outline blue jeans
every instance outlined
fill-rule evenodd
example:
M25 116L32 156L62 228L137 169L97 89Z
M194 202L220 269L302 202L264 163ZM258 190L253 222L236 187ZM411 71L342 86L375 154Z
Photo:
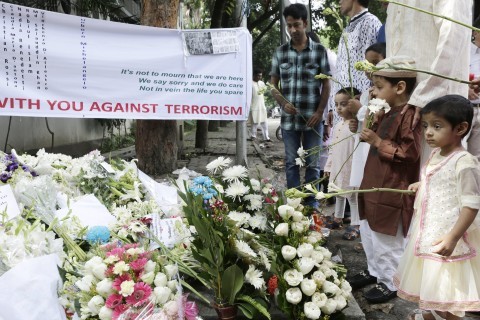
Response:
M314 128L317 132L313 130L305 131L286 130L282 128L282 134L285 147L285 162L286 168L287 188L293 188L301 186L300 175L300 167L295 163L295 159L298 158L297 150L303 145L304 151L314 147L322 145L323 131L323 125L321 124ZM320 178L320 173L319 160L320 156L318 152L316 154L305 156L305 183L314 181ZM313 197L305 199L305 205L317 206L317 202ZM313 186L318 189L318 183Z

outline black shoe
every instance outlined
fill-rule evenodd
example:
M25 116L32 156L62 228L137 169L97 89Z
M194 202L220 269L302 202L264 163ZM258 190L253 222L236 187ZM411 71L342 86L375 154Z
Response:
M367 301L371 303L383 303L388 301L396 297L397 295L397 291L392 291L387 288L385 284L381 283L376 285L376 286L365 293L364 296Z
M369 274L368 270L363 271L347 280L350 284L353 290L354 289L358 289L370 284L373 284L377 282L377 278Z

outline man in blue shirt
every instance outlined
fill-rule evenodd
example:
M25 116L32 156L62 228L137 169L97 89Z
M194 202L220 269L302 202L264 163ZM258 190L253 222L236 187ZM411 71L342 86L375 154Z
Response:
M322 139L322 116L328 101L330 90L329 79L318 80L314 78L316 74L331 74L328 62L326 49L321 45L310 40L307 36L307 8L302 4L296 3L285 8L283 14L291 41L277 48L272 59L271 82L279 91L283 97L274 94L273 96L282 108L281 124L283 139L285 147L287 188L299 187L301 183L300 178L300 169L295 160L298 156L297 151L302 145L305 150L321 145ZM319 152L308 155L305 159L306 170L305 175L305 183L314 183L317 188L317 181L320 177L319 158ZM316 199L312 198L306 200L306 205L317 207Z

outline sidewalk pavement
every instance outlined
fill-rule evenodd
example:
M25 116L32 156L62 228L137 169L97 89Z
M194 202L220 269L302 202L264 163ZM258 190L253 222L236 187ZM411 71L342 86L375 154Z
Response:
M286 180L284 172L284 149L283 142L277 139L275 132L280 123L280 119L268 119L269 135L272 142L266 143L261 141L262 135L258 130L256 142L247 141L248 168L252 177L271 178L273 184L277 190L284 190L286 186ZM204 150L194 149L195 132L187 133L184 139L184 151L185 159L179 161L179 168L186 167L191 170L206 174L205 166L219 156L229 157L235 161L236 143L236 137L235 122L229 122L226 127L221 127L219 132L209 132L208 147ZM363 293L370 289L373 285L363 289L354 291L353 294L356 300L351 302L349 307L345 311L347 320L365 319L370 320L402 320L407 319L408 314L418 307L417 305L398 298L393 299L387 303L374 305L368 303L363 297ZM349 241L342 239L343 230L332 230L327 245L334 255L340 253L343 258L343 262L348 270L348 275L351 276L367 268L366 258L363 250L359 249L361 240ZM217 319L212 309L203 308L204 319ZM333 206L323 208L325 215L331 215L334 210ZM479 319L480 317L466 317L465 320ZM281 319L280 315L276 314L271 319Z

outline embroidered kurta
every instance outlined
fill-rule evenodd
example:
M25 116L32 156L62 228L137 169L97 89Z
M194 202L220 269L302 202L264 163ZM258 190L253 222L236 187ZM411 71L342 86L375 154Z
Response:
M251 111L252 119L253 123L260 124L258 123L266 122L267 118L267 114L264 97L263 93L258 94L267 87L263 81L259 80L258 82L253 81L252 99L251 106Z
M371 145L365 166L364 173L360 189L382 188L407 189L410 184L419 180L420 162L421 126L417 125L412 132L411 127L415 112L414 108L409 108L402 116L401 111L404 106L398 106L393 108L380 119L376 133L383 140L378 148ZM397 232L398 224L402 225L404 235L406 235L413 215L413 207L414 197L397 193L385 192L359 193L359 211L361 220L367 219L370 227L374 232L395 236Z
M419 303L420 308L452 312L458 316L463 316L463 311L472 310L480 310L480 259L478 251L480 244L479 216L457 244L451 256L444 257L434 253L432 242L449 232L457 221L462 207L480 209L480 169L477 159L466 151L457 151L446 157L440 155L439 149L435 149L422 171L421 183L415 201L415 214L408 237L408 243L393 281L398 288L398 295L404 299Z

